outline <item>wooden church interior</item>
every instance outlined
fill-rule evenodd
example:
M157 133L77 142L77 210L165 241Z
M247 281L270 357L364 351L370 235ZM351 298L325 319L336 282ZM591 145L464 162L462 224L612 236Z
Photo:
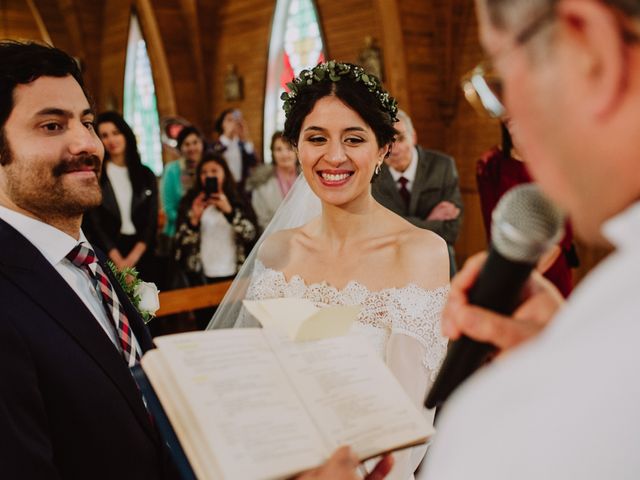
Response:
M123 111L125 100L125 79L132 18L137 20L148 56L155 94L158 118L180 117L199 127L207 138L214 136L214 120L223 109L236 108L242 110L258 154L263 153L265 141L265 98L269 79L270 47L275 30L287 28L276 14L277 8L286 10L294 0L0 0L0 38L28 39L49 43L66 51L79 60L98 112L105 110ZM426 1L422 0L317 0L310 2L316 12L325 58L358 63L365 49L374 46L379 57L385 86L412 118L420 145L445 152L455 158L464 206L464 220L455 248L459 266L471 255L487 247L476 182L476 161L483 152L500 142L499 122L480 117L465 100L460 87L460 77L481 60L483 55L478 39L473 0ZM165 294L160 314L168 314L218 303L227 287L229 282ZM580 264L573 274L576 283L608 253L604 250L586 247L576 240ZM229 93L229 75L241 84L240 94ZM161 156L165 164L176 156L165 147Z

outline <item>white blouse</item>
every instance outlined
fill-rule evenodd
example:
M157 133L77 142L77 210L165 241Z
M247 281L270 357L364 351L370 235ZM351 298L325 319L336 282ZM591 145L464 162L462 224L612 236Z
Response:
M112 162L108 162L106 166L106 172L112 187L121 217L121 224L120 233L124 235L136 235L136 229L132 221L131 211L133 196L133 190L129 175L128 168L124 166L117 165Z
M234 232L231 224L226 218L222 212L213 206L208 206L204 211L201 218L200 252L203 270L204 275L211 278L231 276L235 274L237 264Z

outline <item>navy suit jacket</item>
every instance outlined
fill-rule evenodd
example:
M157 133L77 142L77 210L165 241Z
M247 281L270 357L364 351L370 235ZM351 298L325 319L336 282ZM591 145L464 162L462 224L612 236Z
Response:
M175 478L164 447L150 421L138 390L125 362L97 321L74 291L33 245L6 222L0 220L0 474L4 478L47 479L152 479ZM143 352L153 347L151 339L140 317L116 281L111 278Z

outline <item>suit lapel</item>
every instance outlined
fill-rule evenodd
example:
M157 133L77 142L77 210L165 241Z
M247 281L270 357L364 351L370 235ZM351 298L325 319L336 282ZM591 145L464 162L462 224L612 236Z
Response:
M379 187L384 196L388 197L393 202L393 206L392 210L404 214L406 211L406 206L403 199L400 195L399 190L389 170L388 166L385 164L381 167L380 176L375 182L379 182Z
M115 218L120 218L120 213L114 191L106 173L106 168L102 176L101 180L103 197L102 206L107 211Z
M0 250L0 270L4 271L9 279L38 305L48 317L66 331L99 366L106 376L110 378L127 401L144 428L155 439L154 433L135 383L122 357L91 313L74 291L34 246L19 233L5 222L0 219L0 243L4 248ZM139 331L140 325L132 319Z

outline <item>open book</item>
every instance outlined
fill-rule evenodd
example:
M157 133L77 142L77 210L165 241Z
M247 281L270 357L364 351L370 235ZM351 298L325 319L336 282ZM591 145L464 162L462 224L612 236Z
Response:
M433 430L409 399L393 375L362 338L351 335L306 342L294 342L276 331L267 328L220 330L179 334L155 338L157 349L148 352L142 359L142 367L162 404L198 479L274 479L287 478L323 463L338 446L349 444L362 461L386 452L424 443L433 434Z
M362 308L361 306L332 306L321 308L317 307L310 300L299 298L275 298L263 300L243 300L243 305L247 310L263 327L275 329L287 335L291 340L298 341L316 340L335 336L346 335Z

